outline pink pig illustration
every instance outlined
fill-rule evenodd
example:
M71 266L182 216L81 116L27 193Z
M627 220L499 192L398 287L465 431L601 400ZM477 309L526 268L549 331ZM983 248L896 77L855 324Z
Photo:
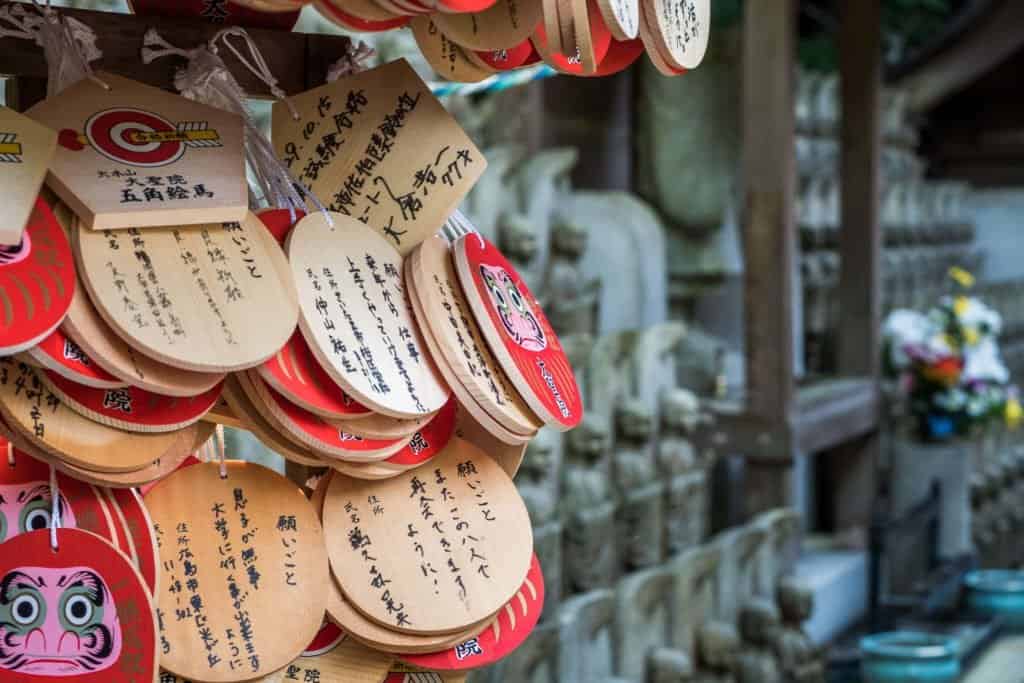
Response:
M500 318L509 336L521 347L532 352L540 352L547 348L546 336L530 304L523 296L513 280L504 268L497 266L489 266L481 264L479 269L492 303Z
M0 579L0 681L4 670L38 676L66 677L92 674L110 668L119 660L122 646L122 633L112 595L102 578L93 570L86 567L60 568L22 567L11 571Z

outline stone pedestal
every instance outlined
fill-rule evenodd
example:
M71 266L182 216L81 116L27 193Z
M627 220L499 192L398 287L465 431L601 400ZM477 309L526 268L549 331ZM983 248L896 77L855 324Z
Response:
M922 443L901 436L894 439L891 484L892 515L900 515L927 497L932 483L937 480L941 484L942 504L939 539L939 553L941 557L952 557L972 552L970 489L971 462L969 455L970 445L959 441L939 444Z

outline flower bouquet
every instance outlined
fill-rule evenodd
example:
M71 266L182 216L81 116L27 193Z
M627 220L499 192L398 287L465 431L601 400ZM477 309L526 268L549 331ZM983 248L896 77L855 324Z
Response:
M907 401L921 438L927 441L943 441L959 436L965 436L996 420L1005 420L1012 429L1020 422L1022 412L1016 389L1010 385L1009 373L1001 357L997 339L1002 327L1002 317L978 298L962 294L944 297L926 313L903 309L893 311L886 319L883 329L886 373L898 381L900 392ZM967 290L972 282L964 271L956 269L950 274Z

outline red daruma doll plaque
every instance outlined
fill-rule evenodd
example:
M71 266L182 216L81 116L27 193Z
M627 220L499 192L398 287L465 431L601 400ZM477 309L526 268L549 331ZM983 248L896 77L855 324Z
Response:
M82 530L58 529L56 552L52 548L48 529L23 534L5 543L0 558L0 679L6 683L51 683L55 680L79 683L133 683L153 681L157 670L157 629L151 601L135 568L125 556L98 537Z

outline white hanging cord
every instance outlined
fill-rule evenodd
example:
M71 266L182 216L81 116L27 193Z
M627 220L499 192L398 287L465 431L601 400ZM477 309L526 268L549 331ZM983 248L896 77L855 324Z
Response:
M334 64L329 67L326 77L326 82L331 83L348 76L367 70L369 66L368 62L376 55L375 50L363 41L353 41L350 45L348 53L337 60Z
M16 464L14 452L14 445L8 440L7 447L7 458L9 467L14 468Z
M224 425L218 424L215 431L217 446L217 455L219 464L220 478L223 479L227 479L226 453Z
M245 145L247 162L265 201L272 207L288 209L294 222L297 210L305 210L307 201L324 214L328 223L334 225L327 210L313 193L298 182L276 155L270 142L255 124L246 104L246 94L218 54L217 41L223 42L242 64L270 88L275 97L283 99L293 114L297 114L292 103L288 101L255 44L243 29L233 28L221 30L206 44L187 50L172 46L152 28L146 32L141 53L144 64L168 56L178 56L187 60L186 66L177 70L174 80L175 87L184 96L195 101L232 112L242 116L245 128ZM226 39L232 36L242 36L251 54L251 59L246 59L238 49Z
M52 507L51 511L50 530L50 541L52 549L55 553L58 549L57 529L61 526L60 505L60 494L57 479L57 474L54 466L50 464L50 477L49 482Z
M12 4L0 8L0 20L12 28L0 27L0 37L12 37L31 40L42 47L48 68L47 96L55 95L84 78L88 78L105 90L110 90L111 86L95 75L90 63L102 57L102 53L97 46L97 36L89 26L74 18L65 16L49 6L49 0L43 5L37 0L33 0L33 5ZM25 7L33 7L39 14L31 14Z

